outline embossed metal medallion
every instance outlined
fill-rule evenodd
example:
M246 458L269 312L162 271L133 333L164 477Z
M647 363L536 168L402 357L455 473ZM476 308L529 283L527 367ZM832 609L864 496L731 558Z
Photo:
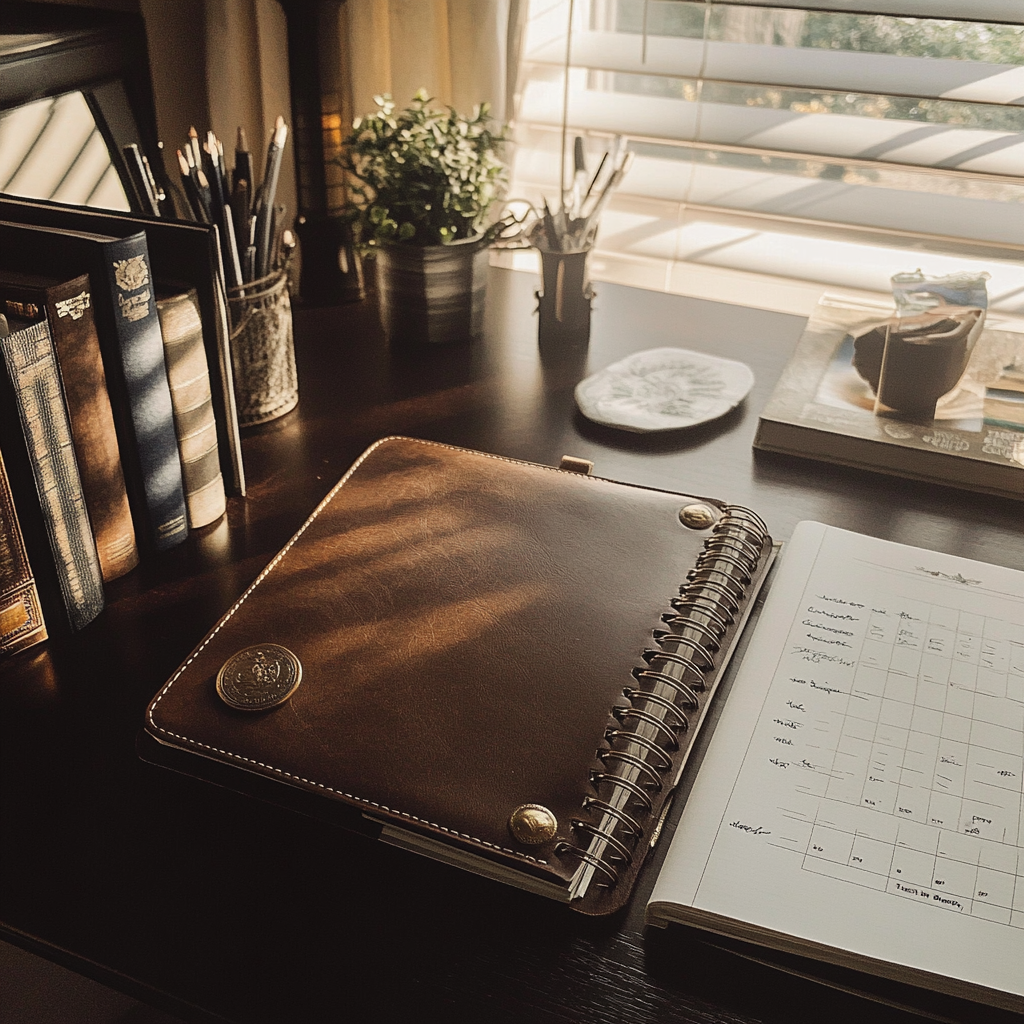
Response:
M538 845L548 842L557 834L557 821L553 813L543 805L535 804L524 804L515 809L509 819L509 830L517 841L526 845Z
M232 708L245 711L264 711L282 704L295 692L301 682L302 666L296 655L286 648L277 644L267 643L244 648L227 660L218 673L215 687L221 699Z
M716 521L715 513L707 505L696 503L684 507L679 513L680 521L689 528L697 530L707 529L714 525Z

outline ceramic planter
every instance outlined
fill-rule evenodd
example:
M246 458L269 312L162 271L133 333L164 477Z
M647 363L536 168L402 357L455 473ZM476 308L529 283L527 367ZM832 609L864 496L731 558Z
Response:
M420 246L397 243L384 243L378 247L375 262L381 321L389 342L434 343L464 342L482 334L487 275L489 262L488 248L482 239L465 239L448 245Z

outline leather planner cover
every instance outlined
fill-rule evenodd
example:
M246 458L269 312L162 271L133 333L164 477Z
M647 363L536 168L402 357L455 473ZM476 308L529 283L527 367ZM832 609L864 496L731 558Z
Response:
M551 896L592 915L611 912L626 902L665 804L769 562L773 548L763 523L750 511L711 500L605 480L588 474L577 459L558 469L408 438L389 437L369 448L152 700L139 747L145 758L286 803L332 806L388 842Z

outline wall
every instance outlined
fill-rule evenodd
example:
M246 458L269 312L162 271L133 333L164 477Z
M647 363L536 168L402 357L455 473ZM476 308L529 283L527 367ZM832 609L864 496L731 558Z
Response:
M189 127L194 125L201 135L211 128L225 144L226 161L231 165L238 126L244 127L258 168L262 174L263 156L276 117L280 114L291 124L285 14L278 0L58 0L65 5L140 13L145 23L155 101L158 134L164 145L164 165L172 182L181 180L175 151L187 141ZM290 219L296 215L296 200L293 149L290 139L278 186L278 200L287 206Z

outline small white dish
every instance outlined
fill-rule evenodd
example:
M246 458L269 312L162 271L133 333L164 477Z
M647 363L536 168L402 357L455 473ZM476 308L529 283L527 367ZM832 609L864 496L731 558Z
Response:
M575 389L575 398L581 413L595 422L637 432L666 431L692 426L718 418L737 406L749 392L754 382L753 373L745 363L680 348L659 348L632 354L580 382Z

